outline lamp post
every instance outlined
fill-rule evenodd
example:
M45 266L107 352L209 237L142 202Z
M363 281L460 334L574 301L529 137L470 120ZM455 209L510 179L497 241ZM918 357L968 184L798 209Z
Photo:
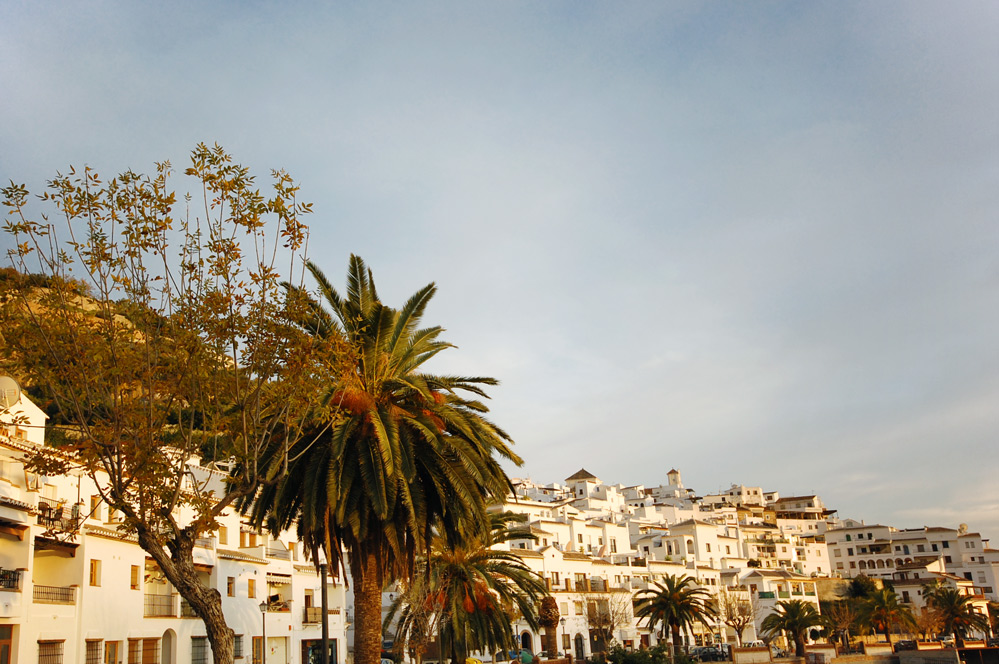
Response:
M562 618L560 618L559 622L562 628L563 636L563 642L565 641L564 637L565 633L565 628L566 620L563 616Z
M267 601L264 601L259 604L259 608L262 615L262 626L261 649L261 664L266 664L266 650L267 646L266 639L266 618L268 607Z
M322 656L321 660L322 664L329 664L329 642L328 619L328 606L327 563L324 551L320 551L319 565L321 588L321 604L322 620L321 624L322 646Z

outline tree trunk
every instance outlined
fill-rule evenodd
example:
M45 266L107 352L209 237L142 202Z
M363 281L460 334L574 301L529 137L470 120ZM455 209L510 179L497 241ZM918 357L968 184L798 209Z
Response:
M554 658L556 653L558 652L558 625L554 627L545 627L545 636L547 637L547 641L545 645L545 650L548 650L548 658Z
M354 649L354 664L380 664L381 644L381 604L382 582L380 571L379 558L376 551L364 551L352 556L350 561L352 578L354 582L354 616L355 626Z
M193 547L194 539L186 533L167 542L170 554L145 527L140 527L137 534L140 545L155 561L164 575L177 591L190 605L195 614L204 622L207 636L212 652L214 664L234 664L234 631L228 627L222 608L222 597L218 590L204 585L198 577L193 560Z
M675 658L681 651L682 644L681 639L681 635L679 625L670 625L672 635L673 653Z
M795 656L800 658L805 656L805 638L804 634L799 633L794 635Z

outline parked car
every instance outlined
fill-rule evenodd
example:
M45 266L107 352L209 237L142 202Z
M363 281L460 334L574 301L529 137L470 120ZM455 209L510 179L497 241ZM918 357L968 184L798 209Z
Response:
M916 642L911 640L900 640L894 644L894 648L895 652L914 650L918 649L917 648Z

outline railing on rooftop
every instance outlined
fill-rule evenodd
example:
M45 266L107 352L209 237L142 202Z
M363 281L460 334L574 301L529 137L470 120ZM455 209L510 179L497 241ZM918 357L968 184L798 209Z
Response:
M56 604L75 604L75 587L67 587L51 586L34 584L32 594L32 599L34 603Z
M214 538L210 537L205 537L203 538L197 538L195 541L195 546L208 549L214 549Z
M0 568L0 590L6 590L21 591L22 570L12 570Z

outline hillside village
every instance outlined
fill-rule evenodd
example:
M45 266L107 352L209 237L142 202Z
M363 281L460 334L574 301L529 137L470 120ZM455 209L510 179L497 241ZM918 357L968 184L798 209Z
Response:
M671 575L689 575L714 598L721 615L710 627L698 626L686 637L687 644L748 643L761 639L760 624L780 600L797 598L818 606L820 598L833 596L843 580L863 574L892 582L903 600L918 609L922 584L935 580L973 598L977 609L985 614L988 601L999 601L999 554L980 534L966 530L937 527L904 530L842 518L818 496L781 496L778 491L743 484L703 497L684 485L679 469L670 469L661 486L608 484L584 468L559 483L542 484L515 478L513 495L495 509L523 514L533 537L503 543L540 576L557 601L561 617L557 638L560 651L582 660L615 640L628 649L654 645L668 638L634 619L634 595ZM0 427L0 644L18 661L45 664L207 664L210 658L204 627L134 540L116 529L120 517L103 505L94 485L84 476L47 477L24 471L24 456L43 444L45 414L24 396L13 410L19 423ZM322 581L292 532L276 538L248 527L236 512L225 513L214 535L197 541L196 556L199 574L222 595L227 623L235 630L237 662L260 664L265 647L267 664L319 663ZM351 590L331 575L327 580L332 662L351 660ZM522 623L516 627L521 646L534 652L542 650L541 636ZM726 615L737 606L752 608L749 623L740 635ZM190 462L191 477L223 479L220 471ZM385 607L399 594L395 586L384 590Z

